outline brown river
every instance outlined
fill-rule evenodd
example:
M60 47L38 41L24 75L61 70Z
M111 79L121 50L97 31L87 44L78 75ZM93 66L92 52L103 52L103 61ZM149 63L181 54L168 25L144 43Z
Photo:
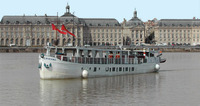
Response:
M127 75L110 77L106 77L83 79L57 80L40 80L39 76L38 65L38 53L0 53L0 106L92 106L96 105L101 106L200 106L200 53L163 53L163 57L167 58L167 62L161 65L160 72L156 73L152 73L132 75Z

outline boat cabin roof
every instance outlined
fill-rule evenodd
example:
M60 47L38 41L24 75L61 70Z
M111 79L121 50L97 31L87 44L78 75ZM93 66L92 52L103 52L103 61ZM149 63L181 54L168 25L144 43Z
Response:
M100 51L107 52L120 52L120 51L124 52L128 52L132 51L137 52L143 52L144 50L128 50L114 49L102 49L92 48L78 47L55 47L51 46L50 49L54 49L68 51L78 51L76 50L83 51L93 51L102 52ZM153 51L146 50L144 51L147 52L151 52Z

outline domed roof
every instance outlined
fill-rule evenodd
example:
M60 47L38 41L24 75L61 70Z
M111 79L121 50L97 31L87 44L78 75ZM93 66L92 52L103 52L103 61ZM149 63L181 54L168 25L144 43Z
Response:
M66 9L66 13L63 13L65 14L60 17L76 17L73 13L72 15L70 11L70 7L67 3Z
M126 21L126 26L137 26L140 25L138 26L143 25L143 23L137 16L137 11L135 9L134 13L134 17L127 22Z

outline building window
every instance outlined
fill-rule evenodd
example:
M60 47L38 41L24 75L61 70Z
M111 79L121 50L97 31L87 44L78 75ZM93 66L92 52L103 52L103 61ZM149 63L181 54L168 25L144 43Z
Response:
M160 38L162 38L162 34L160 34Z
M13 44L13 39L11 39L10 42L10 44Z
M42 39L42 45L44 45L44 39Z
M35 45L35 39L32 39L32 46Z
M23 39L20 40L20 45L24 44L23 43Z
M48 31L47 33L47 37L51 36L50 35Z
M121 38L121 34L119 34L119 38Z
M4 39L1 39L1 45L4 45Z
M40 43L40 40L38 38L37 40L37 45L41 44Z
M4 33L2 31L1 33L1 37L4 37Z
M104 32L102 35L102 38L104 38Z
M108 32L106 35L106 38L108 38Z
M9 40L7 38L6 40L6 45L10 44L9 43Z
M40 38L40 34L41 33L37 32L37 38Z
M117 34L115 34L115 38L117 39Z

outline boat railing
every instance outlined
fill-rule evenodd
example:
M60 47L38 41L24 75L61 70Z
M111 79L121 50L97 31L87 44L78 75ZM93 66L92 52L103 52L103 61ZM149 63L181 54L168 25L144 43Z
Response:
M62 61L70 62L74 63L87 64L139 64L148 62L145 60L147 59L143 59L137 58L139 59L131 58L100 58L84 57L69 57L61 55L56 55L55 57Z

